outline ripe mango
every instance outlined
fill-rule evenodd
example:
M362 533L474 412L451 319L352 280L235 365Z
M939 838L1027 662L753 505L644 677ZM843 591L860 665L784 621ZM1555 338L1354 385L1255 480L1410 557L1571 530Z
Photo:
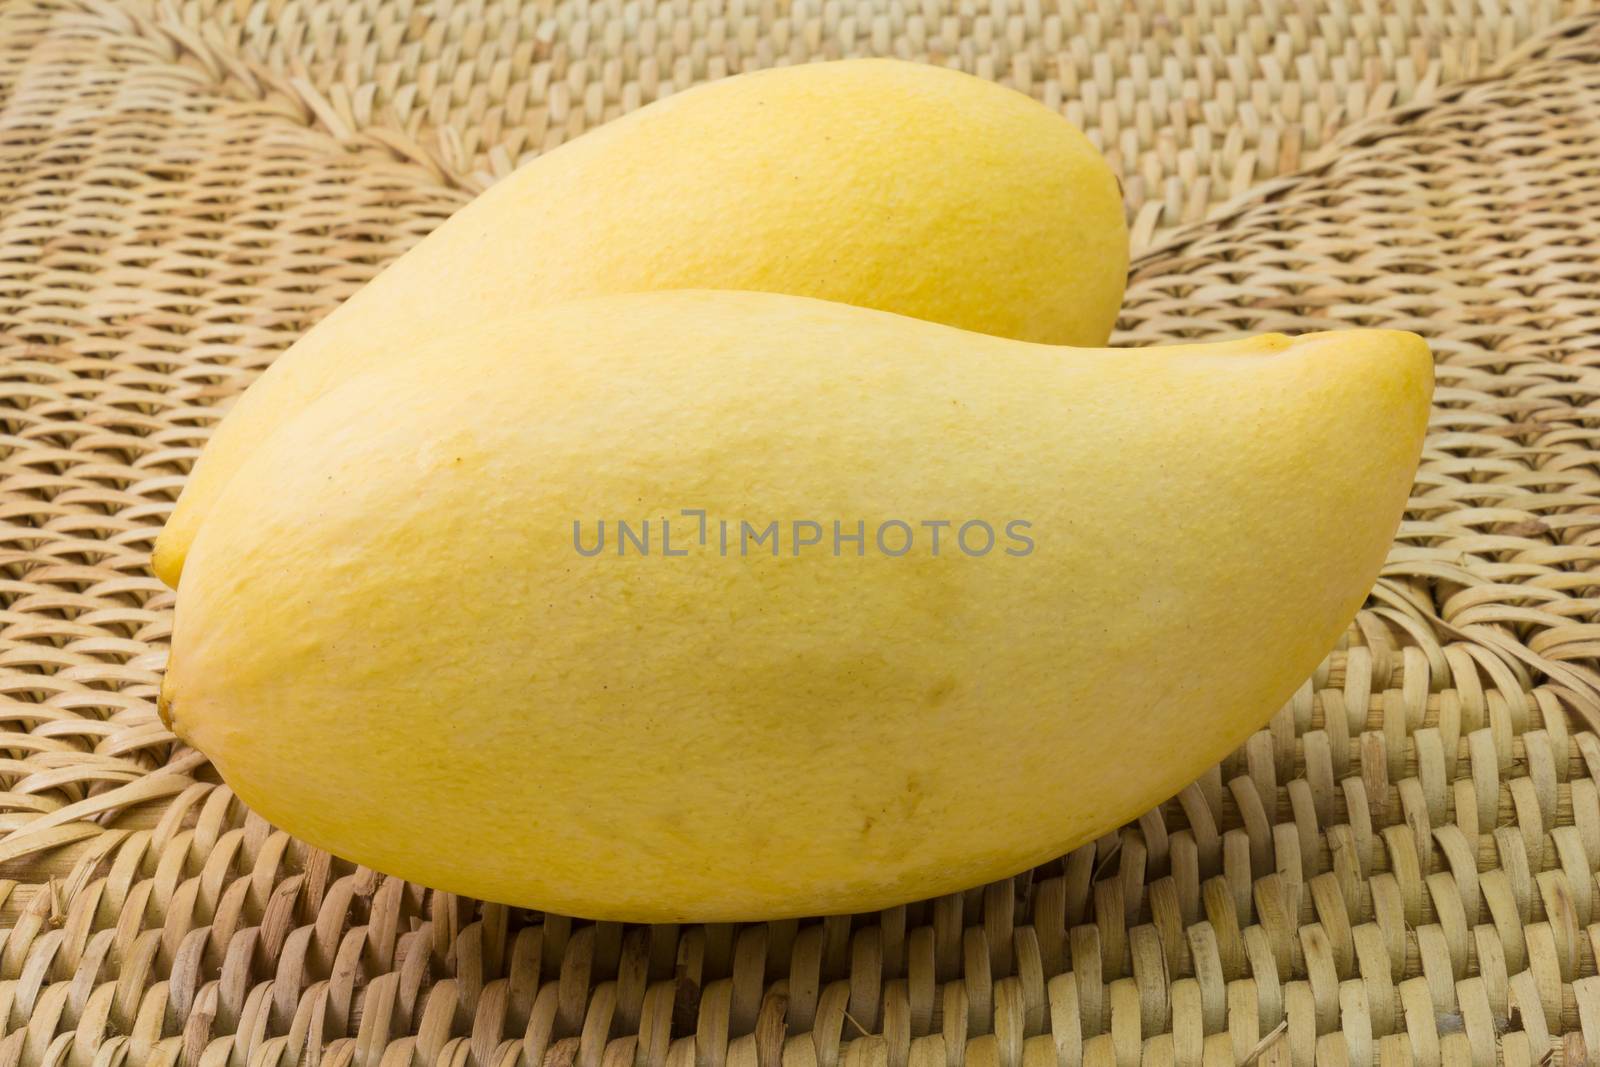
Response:
M1425 343L1409 332L1353 331L1129 351L1060 348L988 336L845 304L761 293L680 291L595 298L477 321L324 394L246 458L196 537L182 588L162 714L263 817L334 853L435 887L524 906L626 921L735 920L865 910L983 883L1056 856L1161 802L1241 742L1293 693L1349 623L1377 575L1409 494L1428 415L1433 366Z
M211 439L156 547L154 570L176 588L190 543L226 481L277 426L327 390L465 322L562 299L607 293L704 287L796 294L873 307L1000 336L1058 344L1103 345L1109 337L1123 292L1129 249L1119 186L1093 145L1064 118L1022 94L956 71L892 60L856 60L768 70L710 83L641 108L529 163L473 201L300 339L245 394Z

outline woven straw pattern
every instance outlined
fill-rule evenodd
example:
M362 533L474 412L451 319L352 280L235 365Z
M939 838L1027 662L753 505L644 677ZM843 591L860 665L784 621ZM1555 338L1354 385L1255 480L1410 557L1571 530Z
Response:
M1513 0L1506 2L1350 0L1089 0L1043 4L1035 0L920 0L641 0L188 0L182 4L142 0L141 36L160 39L234 95L272 96L349 144L373 140L436 171L440 180L477 191L524 160L611 117L711 77L816 57L887 55L950 64L1022 89L1065 113L1105 151L1126 189L1136 249L1167 228L1202 218L1217 203L1311 160L1340 128L1398 105L1426 99L1436 88L1479 75L1514 47L1589 3L1578 0Z
M286 342L465 199L430 167L307 124L279 93L238 94L167 34L117 8L53 0L0 4L0 777L0 1064L443 1064L487 1067L1048 1067L1078 1064L1385 1063L1586 1063L1600 1053L1596 871L1600 869L1600 631L1593 566L1600 555L1599 347L1600 235L1600 19L1580 18L1510 57L1499 74L1341 133L1322 168L1271 182L1213 226L1184 232L1139 260L1120 339L1140 343L1280 328L1389 324L1425 332L1441 358L1434 428L1407 520L1380 585L1342 644L1264 731L1182 794L1134 824L1024 877L872 915L739 926L628 927L541 916L435 893L332 860L254 818L153 714L172 600L143 569L152 538L221 406Z

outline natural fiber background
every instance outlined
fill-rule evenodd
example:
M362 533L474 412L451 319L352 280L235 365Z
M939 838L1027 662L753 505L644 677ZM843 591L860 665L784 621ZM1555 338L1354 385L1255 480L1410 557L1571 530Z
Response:
M502 1067L1058 1067L1083 1063L1588 1063L1600 1055L1600 593L1600 20L1556 5L1402 4L1017 5L773 3L200 2L157 7L95 0L0 0L0 1066L297 1063ZM778 58L868 51L950 60L1026 87L1090 126L1120 165L1142 243L1120 340L1133 343L1346 325L1397 325L1427 334L1441 359L1434 428L1405 526L1366 611L1298 696L1236 755L1136 824L1022 878L878 914L743 926L624 927L528 913L437 894L328 859L253 817L153 715L173 599L145 571L150 542L222 405L292 338L516 159L676 85Z
M1062 0L1052 8L1035 0L609 0L123 0L83 0L82 9L124 29L155 57L183 64L206 91L231 100L260 100L350 146L375 144L427 168L437 183L476 192L525 160L609 118L702 80L778 63L879 54L953 65L1016 87L1058 108L1101 146L1124 183L1138 249L1166 228L1201 219L1219 202L1319 158L1337 130L1482 73L1525 41L1592 4L1571 0ZM40 0L8 0L32 8Z

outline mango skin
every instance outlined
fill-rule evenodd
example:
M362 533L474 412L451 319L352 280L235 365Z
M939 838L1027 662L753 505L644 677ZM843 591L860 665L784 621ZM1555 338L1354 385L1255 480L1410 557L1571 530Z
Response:
M739 920L874 909L1002 878L1064 852L1165 800L1262 725L1333 646L1375 580L1408 497L1428 415L1433 362L1415 334L1365 330L1136 351L1053 349L843 305L761 293L673 292L602 298L475 324L322 397L257 451L228 486L195 543L180 600L162 714L264 818L340 856L449 891L575 915L630 921ZM1029 519L1036 548L1026 557L911 554L687 555L578 556L571 523L606 518L677 518L684 507L750 520Z
M249 389L210 440L157 544L152 568L176 589L190 542L224 483L275 428L320 394L460 324L522 308L588 295L701 287L787 293L868 306L1000 336L1057 344L1100 346L1108 340L1123 294L1129 251L1120 187L1092 143L1060 115L1022 94L960 72L894 60L854 60L763 71L706 84L631 113L529 163L469 204L305 335Z

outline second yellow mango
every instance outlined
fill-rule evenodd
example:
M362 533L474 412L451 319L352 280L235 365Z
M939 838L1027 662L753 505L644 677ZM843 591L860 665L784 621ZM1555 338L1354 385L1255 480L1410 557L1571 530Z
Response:
M855 304L1023 341L1090 347L1106 343L1122 298L1129 242L1117 180L1090 141L1062 117L1024 95L957 71L890 60L860 60L777 69L730 78L669 97L606 125L530 163L467 206L302 338L246 393L214 435L157 544L153 568L175 588L191 541L231 475L283 422L332 388L462 324L568 298L618 292L692 288L758 290Z

